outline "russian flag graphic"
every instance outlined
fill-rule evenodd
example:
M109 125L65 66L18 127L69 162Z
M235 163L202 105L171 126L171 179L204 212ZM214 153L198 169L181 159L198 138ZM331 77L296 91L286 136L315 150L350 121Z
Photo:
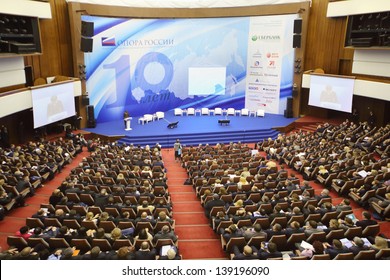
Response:
M103 37L101 38L102 42L102 46L116 46L115 36L110 36L112 37Z

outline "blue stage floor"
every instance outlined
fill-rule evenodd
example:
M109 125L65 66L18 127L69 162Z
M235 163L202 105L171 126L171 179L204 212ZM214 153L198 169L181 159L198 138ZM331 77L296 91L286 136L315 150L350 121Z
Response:
M183 142L184 137L188 140L186 144L201 143L203 138L207 143L227 142L236 141L251 142L255 140L259 141L258 137L274 137L277 133L273 128L286 126L295 121L295 118L286 118L281 115L266 114L265 117L241 116L229 116L230 124L221 126L218 122L219 119L225 119L225 116L174 116L172 111L165 113L165 119L146 123L142 125L138 123L138 117L133 118L131 125L132 130L128 131L124 130L124 123L122 120L112 122L98 123L96 128L86 128L83 130L98 134L108 136L118 136L122 135L125 137L124 142L145 145L146 143L152 145L158 142L164 146L171 146L176 138L180 138ZM177 127L172 129L167 128L168 123L179 122ZM256 133L261 133L257 136L256 137Z

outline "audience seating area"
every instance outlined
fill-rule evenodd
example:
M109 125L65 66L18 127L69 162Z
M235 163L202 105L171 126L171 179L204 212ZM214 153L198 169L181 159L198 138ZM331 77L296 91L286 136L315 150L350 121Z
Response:
M15 236L9 236L7 240L11 250L18 250L20 254L4 254L3 258L18 259L22 253L27 248L38 250L40 259L150 259L167 258L168 253L176 259L180 259L177 242L177 237L174 233L175 223L172 217L170 198L165 178L166 172L161 158L159 145L152 148L146 147L120 146L110 143L101 143L96 139L96 144L90 151L90 156L84 158L78 167L74 168L71 173L53 193L48 204L42 204L38 212L31 217L26 219L26 226L21 228Z
M26 145L20 146L11 145L11 147L4 149L0 148L0 159L1 163L0 180L1 204L5 211L9 211L15 207L26 206L24 201L27 196L33 196L36 188L40 187L47 181L52 179L56 173L60 172L64 165L68 164L76 154L81 151L81 144L78 137L74 139L76 141L60 139L56 141L41 143L30 142Z
M365 123L354 124L347 121L339 125L321 124L314 133L297 132L257 142L254 149L247 144L237 143L183 147L181 162L186 171L213 230L220 236L221 246L230 259L286 259L303 260L332 259L336 260L353 259L389 259L390 253L387 238L381 231L377 220L389 221L390 161L388 145L390 137L390 125L374 129ZM166 173L159 146L138 147L105 142L96 139L87 145L89 153L53 193L47 204L42 204L38 212L26 219L26 225L13 236L8 237L9 250L1 254L1 259L21 259L32 248L38 252L37 259L181 259L166 178ZM14 204L2 203L7 211L23 204L23 198L52 177L81 150L84 143L76 137L74 139L40 143L31 142L25 146L1 150L1 192L13 198ZM353 207L355 203L366 210L360 220L355 220ZM312 185L314 181L322 186L321 193L316 192ZM304 181L297 178L296 171L303 175ZM335 203L335 197L341 197L341 202Z
M380 259L389 254L387 237L380 236L380 227L370 213L383 220L389 220L388 212L384 211L389 203L390 160L386 143L389 139L390 126L379 128L370 128L366 123L356 124L345 122L337 126L326 124L318 127L315 133L296 132L286 136L280 135L275 139L269 139L255 144L258 151L254 153L248 146L239 143L223 144L212 147L205 145L197 147L188 147L183 150L183 163L212 227L221 237L222 248L234 259L284 259ZM352 216L351 199L367 209L361 221L351 221ZM323 183L323 191L316 195L310 185L312 180ZM335 191L343 198L342 202L335 205L329 193ZM294 169L302 174L307 181L302 182L286 169ZM352 182L350 188L335 188L333 184L346 184L338 181ZM320 242L322 250L315 251L316 242ZM382 202L383 207L379 208L375 205ZM372 191L369 197L364 196Z

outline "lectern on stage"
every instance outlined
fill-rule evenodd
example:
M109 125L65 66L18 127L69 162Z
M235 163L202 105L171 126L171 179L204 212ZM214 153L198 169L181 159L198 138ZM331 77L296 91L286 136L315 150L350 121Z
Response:
M127 131L132 130L131 125L131 123L132 117L128 117L124 119L125 123L126 123L126 127L125 130Z

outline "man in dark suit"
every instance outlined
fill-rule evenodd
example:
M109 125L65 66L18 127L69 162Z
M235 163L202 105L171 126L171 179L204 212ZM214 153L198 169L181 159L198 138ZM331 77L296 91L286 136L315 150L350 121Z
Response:
M171 231L168 225L164 225L162 228L162 229L160 232L156 233L153 239L153 241L155 244L158 240L163 239L169 239L176 243L177 239L177 236L173 233L175 232Z
M360 226L362 229L363 230L368 226L372 225L376 225L377 223L377 221L371 219L371 214L369 212L365 211L361 214L363 215L363 220L361 220L357 221L355 225L358 226Z
M258 250L247 245L243 247L243 253L241 253L237 246L234 246L233 249L234 255L233 260L251 260L259 258L253 252Z
M361 238L356 236L355 238L354 236L353 243L354 245L348 249L356 256L360 251L370 250L370 248L364 244L364 242Z
M325 253L330 255L330 258L333 259L339 254L345 253L349 253L350 251L342 245L341 241L337 239L334 239L331 246L330 244L329 246L326 250L325 248Z
M344 199L341 203L336 206L336 210L339 214L342 211L347 211L352 210L351 206L350 205L350 200L348 199Z
M105 260L107 256L107 254L101 251L100 247L99 246L95 246L88 252L83 255L81 259L84 260Z
M263 244L261 245L261 249L259 250L257 255L260 260L265 260L269 258L278 258L282 257L282 253L278 251L277 246L275 243L271 242L269 242L267 246L267 248L265 248L265 244Z
M218 206L225 206L225 202L224 201L220 199L218 194L214 194L213 196L213 200L208 201L204 206L205 214L209 219L210 217L210 213L213 207Z
M138 260L155 260L156 256L156 252L154 248L152 249L150 249L149 243L145 241L146 242L142 242L140 249L135 253L135 259Z

